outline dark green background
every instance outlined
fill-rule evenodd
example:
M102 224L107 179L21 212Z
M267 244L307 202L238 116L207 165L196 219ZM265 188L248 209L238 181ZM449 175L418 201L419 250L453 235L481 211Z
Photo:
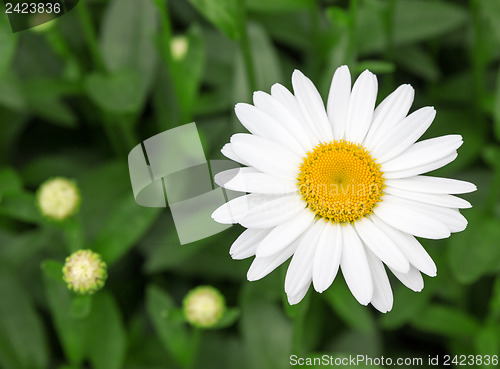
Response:
M41 29L12 33L5 13L0 18L0 367L7 369L70 368L120 369L186 368L277 369L289 367L289 355L350 354L365 353L374 357L423 357L448 354L498 354L500 350L500 232L498 195L500 188L500 0L443 1L391 0L328 1L290 0L134 0L85 0L69 13ZM283 291L285 265L260 282L246 282L246 271L251 261L231 261L227 250L242 229L236 227L200 242L179 246L169 210L141 208L134 203L128 175L127 154L131 148L146 138L179 125L196 120L208 159L223 159L219 151L232 132L243 131L232 112L235 102L250 102L253 89L268 90L277 81L289 87L292 70L300 69L316 83L325 99L334 69L347 62L355 76L367 67L379 75L379 101L402 83L411 83L416 89L414 109L431 104L437 108L437 117L425 137L459 133L465 138L456 161L435 174L473 181L479 191L465 196L475 207L463 212L470 222L467 230L444 241L421 241L439 266L437 278L425 277L425 289L416 294L392 279L395 298L393 311L385 315L355 302L340 275L323 295L311 291L297 307L288 306ZM228 328L199 332L184 324L176 311L187 291L200 284L210 284L222 290L229 305L241 312L236 322ZM79 248L90 248L102 254L110 268L106 287L91 298L75 298L60 281L60 268L66 256ZM83 193L80 215L61 225L42 220L34 204L36 187L52 175L75 178ZM169 46L172 35L186 35L190 49L183 60L173 60Z

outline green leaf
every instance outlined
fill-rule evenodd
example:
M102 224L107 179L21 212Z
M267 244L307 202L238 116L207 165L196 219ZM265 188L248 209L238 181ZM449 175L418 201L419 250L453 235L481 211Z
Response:
M90 314L92 305L92 297L88 295L75 295L71 303L70 313L71 317L77 319L81 319L86 317Z
M432 38L436 38L459 28L464 25L467 20L467 10L453 3L437 1L407 0L401 0L396 2L394 18L394 42L399 45L413 43Z
M57 261L53 260L47 260L42 263L41 268L45 276L50 278L54 281L57 281L63 283L63 264Z
M159 337L165 348L176 361L186 367L191 363L194 358L191 337L186 328L185 324L176 319L167 319L168 312L177 309L174 302L170 296L158 287L151 285L146 289L146 303L148 314Z
M500 19L500 2L488 0L484 1L484 0L477 3L480 8L482 17L488 22L490 27L494 34L499 44L500 44L500 22L497 20Z
M182 120L185 121L192 119L193 110L197 102L196 100L203 75L203 68L205 60L205 54L201 28L194 26L190 28L187 38L188 49L186 55L180 60L173 59L171 74L175 84L177 95L183 114Z
M413 326L421 331L439 334L448 337L466 337L473 336L478 332L479 326L477 321L473 318L460 310L446 306L434 304L423 310L422 313L415 316L412 322Z
M493 318L498 319L500 318L500 277L497 277L493 286L492 297L491 295L490 304L490 314Z
M400 0L395 2L394 21L392 33L394 46L399 46L412 44L444 35L463 26L467 19L467 12L461 7L448 2L413 0ZM374 6L375 2L367 2L366 6L360 7L356 21L356 34L357 46L360 53L365 54L384 50L387 46L388 39L384 27L382 13L378 6Z
M92 297L93 309L86 322L89 331L88 350L88 356L90 361L95 369L118 369L122 368L125 357L126 343L126 334L119 308L113 297L106 291L101 291Z
M137 86L141 84L141 79L136 72L129 70L124 70L108 75L104 75L96 73L90 74L85 78L85 88L92 101L103 110L115 113L127 113L139 111L143 97L142 91Z
M19 80L16 76L11 74L7 74L2 77L0 73L0 105L7 107L14 110L21 111L26 110L26 102L20 84Z
M375 331L375 325L373 317L369 309L359 304L351 294L346 284L338 280L334 285L322 294L326 301L346 324L356 330L364 332L371 332Z
M140 206L136 203L131 193L120 201L110 217L106 220L92 245L91 249L101 255L104 261L110 265L114 263L130 249L145 233L156 219L161 210L160 208L148 208Z
M154 73L157 62L156 46L154 40L158 25L158 18L157 11L151 0L113 0L108 7L101 26L101 31L100 47L102 55L108 69L112 74L127 70L132 71L139 78L134 86L140 98L144 98L147 91L153 81Z
M397 64L407 71L417 76L432 82L436 81L441 77L441 72L437 63L427 51L420 47L415 45L415 46L402 47L397 49L394 54L394 58Z
M474 339L476 354L481 355L491 355L500 352L500 324L496 323L489 323L489 324L481 328L478 332Z
M42 324L30 299L28 294L20 283L12 276L0 271L0 365L5 368L14 369L42 369L48 367L48 349L44 330Z
M14 268L22 267L39 252L45 247L50 245L53 246L54 238L54 233L52 229L46 228L41 228L20 233L0 232L0 244L2 245L0 248L0 260L4 263Z
M248 34L256 78L256 87L260 90L269 91L272 85L277 82L283 80L281 70L281 68L278 55L265 29L261 26L255 23L250 23L248 29ZM235 102L250 101L250 87L243 57L240 52L238 53L235 68L235 76L233 82L233 98Z
M0 17L0 55L2 55L2 58L0 58L0 78L9 71L9 67L12 60L14 56L17 44L17 34L13 34L10 26L9 21L7 16L2 16L4 17Z
M22 188L22 181L18 173L14 169L10 168L0 168L0 199L5 194L19 192L21 192Z
M65 127L76 127L78 119L71 109L67 107L65 103L58 99L54 98L40 98L36 99L32 99L28 101L28 108L41 118L50 123Z
M241 37L240 31L243 18L242 14L243 12L243 0L189 0L190 3L206 18L230 38L235 40Z
M38 209L35 204L35 195L28 192L19 192L17 193L13 193L5 194L0 200L0 214L17 220L29 223L42 223L43 219Z
M247 9L252 11L259 12L267 12L271 13L278 12L286 12L293 11L306 10L312 8L314 4L314 2L310 0L275 0L271 1L267 0L245 0L246 5Z
M74 366L79 366L82 362L85 356L87 336L87 322L82 319L74 319L71 315L71 308L73 297L74 296L62 282L62 264L51 261L43 264L45 292L53 323L67 360Z
M420 292L415 292L402 285L394 286L393 290L394 296L394 305L391 312L383 315L380 320L382 327L389 329L396 329L411 321L414 317L419 315L421 311L428 303L432 296L433 286L435 284L428 285L426 279L426 287Z
M262 290L261 285L250 284L246 284L242 299L242 312L240 322L244 343L250 368L271 369L289 368L287 360L283 360L291 355L293 330L292 322L285 316L278 304L281 301L271 297L265 290Z
M224 314L219 322L210 329L221 329L226 328L232 325L237 321L240 316L240 310L237 308L227 308Z
M494 131L496 135L497 140L500 140L500 66L497 73L496 83L496 87L494 97L493 113L494 125Z
M365 69L369 69L372 72L376 74L381 74L390 73L394 72L395 68L394 63L382 60L364 60L359 62L358 62L352 72L354 74L361 74Z
M500 238L500 229L497 218L486 217L471 210L468 215L469 223L468 228L459 235L452 236L449 241L448 258L451 269L457 280L463 283L471 283L477 280L484 275L496 271L500 262L500 250L497 242Z

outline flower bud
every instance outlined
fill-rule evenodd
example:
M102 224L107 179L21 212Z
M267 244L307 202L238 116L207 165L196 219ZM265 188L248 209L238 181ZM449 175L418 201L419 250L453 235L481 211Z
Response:
M211 286L199 286L189 292L184 299L183 304L184 315L189 323L200 328L210 328L217 324L221 319L225 312L226 308L224 296L215 288Z
M78 210L81 198L79 190L75 182L65 178L57 177L45 181L39 188L37 192L37 204L42 215L52 220L61 221L66 219L76 213Z
M189 41L187 37L185 36L174 36L171 41L171 51L172 57L175 61L179 61L184 59L187 53L189 46Z
M90 250L78 250L70 256L66 258L65 264L63 268L63 276L64 280L67 284L68 288L80 294L93 294L104 286L107 275L107 267L105 262L103 262L99 254L95 253Z

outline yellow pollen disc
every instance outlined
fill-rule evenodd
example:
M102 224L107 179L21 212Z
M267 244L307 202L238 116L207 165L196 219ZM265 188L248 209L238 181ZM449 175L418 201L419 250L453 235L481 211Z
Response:
M316 216L335 223L352 223L372 213L373 209L383 196L384 179L380 164L376 163L367 150L361 145L343 140L319 144L311 151L307 153L300 167L300 173L298 177L298 184L301 195L310 210L314 212Z

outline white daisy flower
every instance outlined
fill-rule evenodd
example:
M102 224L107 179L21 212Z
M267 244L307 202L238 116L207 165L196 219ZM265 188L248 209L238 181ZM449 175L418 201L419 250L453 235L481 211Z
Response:
M424 283L421 274L436 276L436 265L415 237L442 239L465 229L468 222L457 209L472 207L467 201L452 195L476 191L474 184L458 180L421 175L446 165L454 160L463 141L461 135L449 135L416 142L432 123L436 113L433 107L424 107L408 115L414 96L414 89L409 85L402 85L375 107L378 86L376 76L367 70L362 73L351 88L351 76L347 66L342 66L334 73L326 108L314 84L298 70L293 73L292 82L295 96L279 83L272 86L270 95L260 91L254 93L254 105L236 104L236 115L251 134L235 134L222 150L223 155L247 167L221 172L214 179L224 188L248 193L221 206L212 215L213 219L224 224L238 223L247 228L233 244L229 252L235 260L256 256L246 276L251 281L261 279L291 257L284 286L290 304L300 303L312 283L315 290L321 293L331 285L340 269L349 288L358 302L364 305L370 303L381 312L391 311L393 296L385 266L406 286L415 291L422 290Z

